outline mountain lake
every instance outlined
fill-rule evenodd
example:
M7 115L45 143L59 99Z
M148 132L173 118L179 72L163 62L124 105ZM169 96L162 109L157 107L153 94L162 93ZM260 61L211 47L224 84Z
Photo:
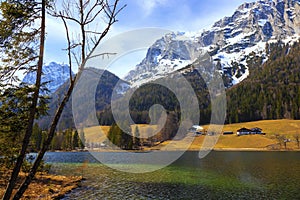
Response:
M212 151L208 156L202 159L198 159L198 152L186 152L176 161L169 166L153 172L137 174L122 172L110 168L100 163L87 152L48 152L45 156L45 162L52 164L50 173L61 175L79 175L85 178L80 187L65 196L64 200L75 199L178 199L255 199L300 199L300 152L224 152ZM106 153L98 152L104 156L108 156L114 159L124 159L124 153L108 152ZM171 154L174 152L163 152Z

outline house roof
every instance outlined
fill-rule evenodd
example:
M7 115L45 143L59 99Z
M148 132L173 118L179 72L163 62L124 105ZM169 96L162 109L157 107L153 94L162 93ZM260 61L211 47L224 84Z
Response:
M255 131L262 131L262 129L258 127L254 127L256 128L253 128L250 130Z
M244 127L238 130L236 131L239 132L250 132L251 130Z
M204 130L204 128L198 125L193 125L192 128L199 130Z

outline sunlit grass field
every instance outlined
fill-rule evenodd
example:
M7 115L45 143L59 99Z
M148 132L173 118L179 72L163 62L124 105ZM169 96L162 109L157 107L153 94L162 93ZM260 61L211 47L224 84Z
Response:
M300 134L300 120L265 120L261 121L231 124L225 125L224 124L223 131L231 131L235 134L231 135L221 135L218 140L217 144L215 146L216 149L237 148L255 148L262 149L268 146L273 145L278 143L275 137L275 133L276 134L284 135L292 141L287 144L287 149L297 149L297 145L295 141L293 136L298 133ZM106 136L109 130L110 126L98 126L84 129L86 140L89 141L96 142L100 143L106 140ZM237 130L244 127L247 128L252 128L257 127L261 128L266 135L257 135L237 136L236 133ZM193 142L189 149L192 150L199 150L206 136L200 136L194 137L192 133L187 136L193 137ZM156 126L138 125L139 130L140 134L146 136L150 132L156 129ZM178 141L171 144L173 150L178 150L182 149L187 145L187 141ZM170 141L165 141L165 142L153 148L154 149L160 149L165 146L170 144ZM202 126L206 129L208 129L209 125ZM134 131L135 127L132 128Z
M250 128L258 127L262 129L267 135L268 136L276 134L283 134L289 136L291 136L297 133L299 133L300 135L300 120L289 120L283 119L285 120L266 120L251 122L233 124L225 125L223 130L226 131L234 131L236 134L236 130L237 130L243 127Z

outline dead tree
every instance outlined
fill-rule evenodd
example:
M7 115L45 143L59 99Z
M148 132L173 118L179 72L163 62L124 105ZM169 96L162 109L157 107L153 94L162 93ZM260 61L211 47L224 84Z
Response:
M67 46L66 50L68 54L70 73L70 82L69 87L58 107L53 118L49 129L47 138L44 143L28 175L15 195L13 199L20 199L23 194L28 187L34 177L46 151L47 151L55 134L56 128L64 108L70 97L76 84L80 77L84 69L85 64L89 58L91 58L96 48L109 31L112 25L117 22L117 16L125 6L119 7L119 0L110 1L108 0L79 0L75 3L70 1L63 1L62 6L63 10L54 9L50 11L50 14L62 20L66 32ZM102 31L96 30L91 30L88 28L95 27L95 23L102 21L104 15L107 21L105 21L106 25ZM72 34L70 28L71 24L77 26L79 32L75 34L74 38L72 38ZM71 73L73 66L73 61L75 61L78 68L78 72L73 78Z

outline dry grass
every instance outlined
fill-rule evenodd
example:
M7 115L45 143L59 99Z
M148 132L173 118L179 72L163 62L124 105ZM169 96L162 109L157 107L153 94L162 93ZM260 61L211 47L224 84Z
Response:
M101 143L106 140L106 135L107 135L110 128L110 126L94 126L96 127L92 127L86 128L84 129L85 137L86 141L97 143Z
M97 143L101 143L105 141L106 139L106 135L108 134L110 127L111 126L97 126L93 127L85 128L84 130L86 141ZM147 138L148 135L153 133L156 132L157 126L155 125L150 126L152 125L139 124L138 126L137 124L140 134L140 136L143 137ZM136 125L132 125L132 130L135 130Z
M241 123L225 125L223 129L225 131L233 131L235 134L237 130L243 127L250 128L258 127L262 128L265 133L269 136L276 134L283 134L289 136L291 136L297 133L300 133L300 120L264 120L260 121L250 122L245 123Z
M263 149L270 145L276 144L279 142L275 138L275 134L285 135L289 139L293 140L293 135L300 133L300 120L289 120L283 119L285 120L265 120L252 122L240 123L224 125L223 131L233 131L235 135L221 135L215 148L254 148ZM257 127L261 128L266 135L256 135L240 136L236 136L236 131L242 127L251 128ZM296 143L292 141L287 144L287 148L292 149L297 149ZM203 126L208 129L208 124L207 126Z
M264 149L270 145L277 144L278 142L275 138L275 134L285 135L288 139L294 140L293 135L300 133L300 120L267 120L263 121L259 121L243 123L232 124L224 125L223 131L233 131L235 135L227 135L225 136L221 135L215 147L216 149L243 148ZM105 141L106 137L110 127L108 126L98 126L96 127L86 128L85 133L87 140L95 142L101 142ZM258 135L240 136L236 136L236 131L242 127L251 128L258 127L262 128L266 135ZM151 148L154 149L164 149L167 145L173 150L179 150L183 149L188 143L188 141L177 141L170 144L170 141L166 141L158 146ZM192 136L193 142L189 149L192 150L199 150L203 142L205 137L203 136L193 137L191 133L188 137L190 140ZM151 126L141 124L143 125L137 125L140 131L140 135L146 137L149 133L153 133L158 128L155 126ZM288 149L297 149L296 143L292 141L293 142L288 143ZM209 125L205 125L204 128L208 129ZM132 126L132 130L136 129Z
M31 184L30 184L28 189L26 191L21 199L40 199L44 200L57 199L61 199L65 194L78 187L82 178L83 177L71 177L43 174L38 174ZM9 175L8 173L1 173L0 180L0 196L3 196ZM24 175L25 174L21 174L22 179L23 179ZM21 179L17 183L20 184L22 180Z
M217 144L216 144L215 148L266 148L266 147L275 143L276 143L276 141L265 136L259 135L251 135L241 136L231 135L225 136L221 135L219 139Z

